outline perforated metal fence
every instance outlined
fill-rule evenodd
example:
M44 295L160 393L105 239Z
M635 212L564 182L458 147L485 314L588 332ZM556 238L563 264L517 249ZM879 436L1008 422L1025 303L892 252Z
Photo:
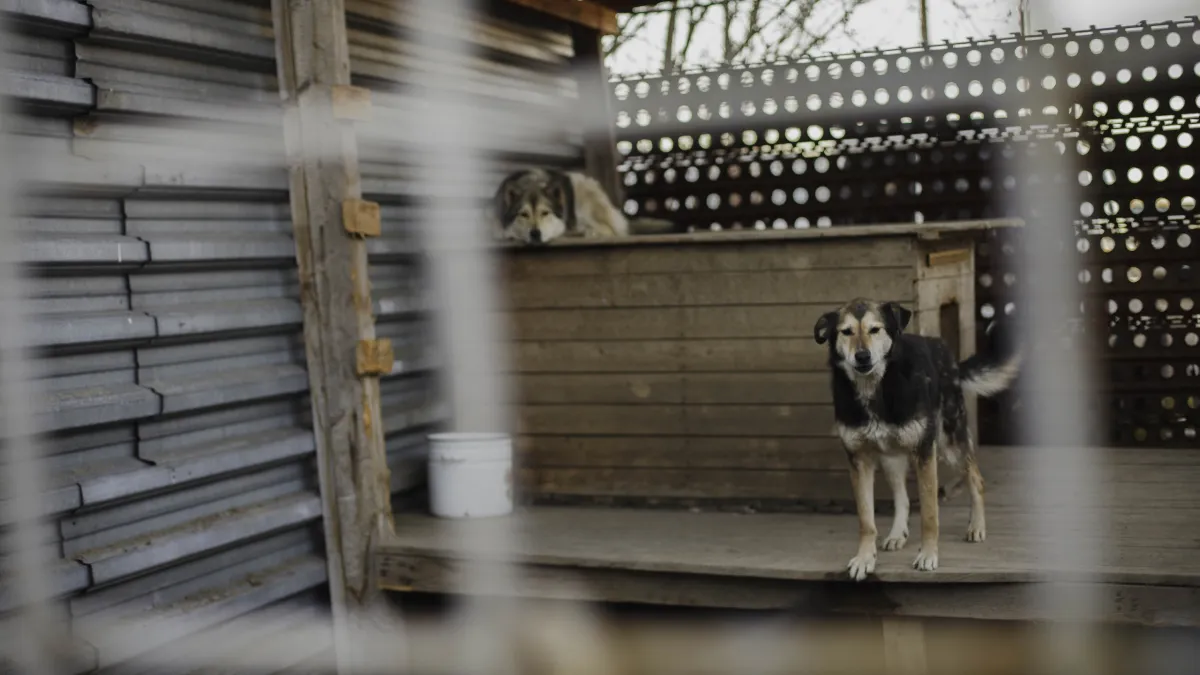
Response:
M1103 345L1104 410L1093 411L1108 424L1107 441L1115 445L1194 446L1200 421L1200 280L1196 276L1198 211L1193 142L1200 126L1200 27L1194 17L1174 22L1011 37L617 81L613 83L626 213L673 219L682 230L814 228L1007 216L1025 218L1031 227L1060 229L1064 246L1072 246L1087 301L1058 327L1074 340L1090 337ZM985 320L1014 312L1017 275L1013 260L1022 235L995 230L977 250L978 318ZM1079 184L1083 198L1073 221L1050 220L1011 198L1020 181ZM999 444L1015 443L1013 412L1019 401L1011 394L981 404L981 441ZM1079 175L1021 175L1012 162L1042 152L1074 155Z

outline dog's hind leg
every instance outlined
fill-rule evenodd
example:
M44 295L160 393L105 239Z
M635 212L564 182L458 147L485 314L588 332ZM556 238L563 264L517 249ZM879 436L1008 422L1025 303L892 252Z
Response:
M893 496L894 506L894 517L890 531L882 546L883 550L888 551L900 550L906 544L909 534L908 524L910 511L910 502L907 491L907 476L910 458L906 455L884 455L881 459L882 467Z
M965 539L969 542L983 542L986 537L986 529L984 495L984 481L979 469L973 452L966 456L966 476L970 491L971 503L970 518Z
M874 480L876 469L876 461L874 457L865 453L850 455L852 485L855 497L860 527L860 538L857 554L849 562L847 566L849 576L856 581L861 581L874 572L877 556L876 542L877 532L874 511Z
M938 566L939 514L938 489L938 462L933 434L927 434L917 451L917 474L919 493L921 522L922 528L920 550L913 564L914 568L924 571L934 571Z

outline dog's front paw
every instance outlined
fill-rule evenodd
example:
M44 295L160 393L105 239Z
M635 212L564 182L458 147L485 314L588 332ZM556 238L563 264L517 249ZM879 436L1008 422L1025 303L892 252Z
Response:
M927 571L932 571L937 569L938 565L938 554L936 549L932 550L921 549L914 561L913 566L916 570Z
M874 572L876 564L876 555L873 553L867 555L860 554L849 561L847 568L850 578L856 581L861 581Z
M902 532L904 533L890 535L884 541L882 545L883 550L888 551L896 551L900 550L907 544L908 532Z
M977 543L982 542L986 539L986 527L982 525L969 524L965 538L967 542Z

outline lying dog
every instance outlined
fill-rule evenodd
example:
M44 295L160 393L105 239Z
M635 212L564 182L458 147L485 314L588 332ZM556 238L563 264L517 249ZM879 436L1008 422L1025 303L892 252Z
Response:
M611 202L598 182L584 174L546 169L530 169L511 173L502 182L495 195L495 212L500 237L530 244L547 243L562 236L572 235L590 238L626 236L630 231L626 218Z
M581 173L537 168L516 171L506 176L494 194L492 218L495 238L534 245L548 243L561 237L578 237L592 239L622 237L632 234L651 234L670 231L674 225L667 220L641 218L630 221L612 202L598 181Z
M1007 334L991 336L999 348L975 355L960 364L943 340L904 333L913 313L895 303L857 299L817 320L813 335L818 344L828 343L836 429L848 456L860 527L858 552L847 566L850 578L861 581L874 571L877 556L874 508L874 479L876 468L881 465L895 501L895 518L882 547L886 551L900 550L908 540L909 505L906 482L910 460L916 459L922 532L920 550L912 566L930 572L938 567L938 460L959 473L945 492L950 495L965 477L970 490L971 510L966 539L978 543L986 538L983 486L966 414L964 391L988 397L1007 389L1019 371L1020 353L1008 344Z

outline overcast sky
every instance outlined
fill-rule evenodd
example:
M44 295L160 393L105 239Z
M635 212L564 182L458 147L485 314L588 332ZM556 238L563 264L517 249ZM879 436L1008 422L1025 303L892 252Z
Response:
M1030 24L1032 29L1085 28L1090 25L1107 26L1119 24L1182 18L1200 8L1199 0L1030 0ZM829 42L820 49L819 53L844 53L852 51L913 45L920 43L920 24L916 0L870 0L852 16L846 31L838 30ZM937 42L1012 33L1018 30L1017 0L928 0L931 40ZM640 38L623 47L608 64L613 74L625 75L659 71L661 65L667 15L658 14ZM693 66L712 62L719 53L722 43L718 12L713 11L694 37ZM834 9L844 0L820 0Z
M840 53L870 49L914 45L920 43L920 25L917 0L870 0L855 12L846 30L837 30L829 42L820 49L820 53ZM1017 30L1016 0L928 0L931 40L938 41L1011 33ZM667 14L660 14L655 16L640 38L624 46L609 63L610 70L617 76L657 71L661 66ZM710 11L707 19L697 31L690 54L697 63L710 62L719 55L722 41L718 11ZM841 0L819 0L833 9L841 5Z

